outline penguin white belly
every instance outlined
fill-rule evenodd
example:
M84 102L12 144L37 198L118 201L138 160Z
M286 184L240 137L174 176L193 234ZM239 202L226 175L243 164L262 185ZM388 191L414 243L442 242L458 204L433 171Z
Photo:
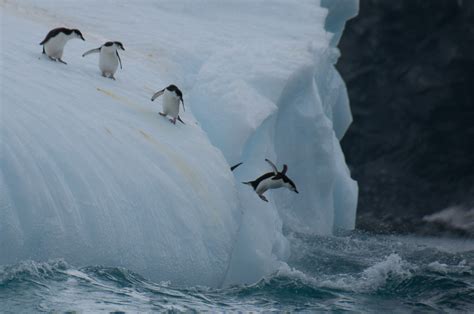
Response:
M275 189L279 188L283 186L283 183L281 179L277 180L272 180L272 178L267 178L269 179L262 180L259 184L256 189L257 194L259 194L259 195L270 189Z
M101 71L105 74L107 74L114 75L118 67L119 63L118 58L115 51L111 52L103 51L101 51L99 61L99 67Z
M163 96L163 113L174 118L177 118L179 114L179 110L180 100L176 96L171 93L167 91L166 90Z
M68 41L68 37L61 33L56 36L48 40L43 46L47 55L52 58L62 58L63 54L64 47L67 41Z

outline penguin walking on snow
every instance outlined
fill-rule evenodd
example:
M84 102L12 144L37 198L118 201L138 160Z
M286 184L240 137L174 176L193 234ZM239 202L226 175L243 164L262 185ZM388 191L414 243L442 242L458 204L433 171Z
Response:
M117 41L111 42L112 41L104 43L101 47L90 50L84 53L82 56L83 57L93 53L100 53L99 62L99 67L102 73L102 76L110 78L115 80L114 75L119 65L122 70L122 65L120 57L118 51L120 49L125 50L122 43Z
M280 173L276 167L270 160L266 159L264 160L272 166L273 172L269 172L264 174L255 180L247 182L243 182L244 184L251 185L257 194L263 201L268 202L267 198L262 194L269 189L275 189L279 188L284 187L296 193L299 193L293 181L286 176L286 173L288 169L286 163Z
M184 124L184 123L179 116L180 101L183 105L183 110L185 111L184 101L183 100L182 93L177 86L173 85L169 85L168 87L157 92L152 96L151 101L153 101L159 96L163 95L163 102L162 104L163 108L163 112L158 112L162 116L169 116L173 119L169 119L171 123L176 124L176 120L177 120Z
M70 39L77 38L81 39L85 41L81 32L77 29L59 28L55 28L49 32L40 44L43 46L43 54L46 54L50 59L54 61L58 61L64 64L68 64L62 60L63 53L65 45Z

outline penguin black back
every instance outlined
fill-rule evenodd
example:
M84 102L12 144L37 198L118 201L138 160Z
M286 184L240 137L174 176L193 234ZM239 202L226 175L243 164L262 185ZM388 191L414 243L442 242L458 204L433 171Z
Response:
M56 36L61 33L64 33L65 35L69 35L74 32L75 33L83 40L84 40L82 33L77 29L70 29L62 27L58 28L56 28L50 31L43 40L40 44L40 45L44 45L46 43L52 38Z
M245 184L251 185L255 191L256 187L257 188L260 183L266 179L274 177L276 175L272 172L267 172L269 173L266 173L256 179L252 181L246 182L242 182Z

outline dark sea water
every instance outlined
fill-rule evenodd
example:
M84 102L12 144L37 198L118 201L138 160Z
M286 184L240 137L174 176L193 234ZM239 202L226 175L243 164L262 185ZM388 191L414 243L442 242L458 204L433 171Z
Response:
M330 237L290 235L293 251L287 266L283 266L277 271L253 284L234 286L218 289L203 287L177 287L168 282L152 282L126 269L97 266L75 267L73 261L56 260L47 262L25 261L15 265L0 266L0 313L34 312L67 312L71 311L88 312L133 312L156 311L184 312L193 311L311 311L404 312L474 312L474 241L467 239L445 239L371 235L354 232L353 233Z

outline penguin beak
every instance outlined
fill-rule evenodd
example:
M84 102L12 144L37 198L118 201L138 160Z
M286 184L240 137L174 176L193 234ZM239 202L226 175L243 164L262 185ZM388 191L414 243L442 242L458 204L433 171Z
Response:
M120 46L121 50L125 51L125 50L123 46Z
M294 192L298 194L300 193L295 189Z
M84 38L81 34L81 38L84 42L86 40Z

